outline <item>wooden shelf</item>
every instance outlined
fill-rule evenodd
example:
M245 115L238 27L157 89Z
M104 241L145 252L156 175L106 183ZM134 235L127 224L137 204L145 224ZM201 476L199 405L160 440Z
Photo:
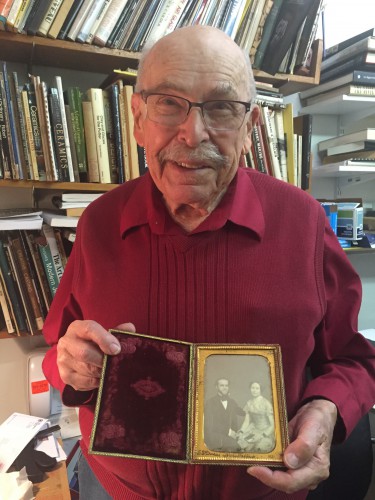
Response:
M139 54L116 49L103 48L64 40L56 40L35 36L30 36L8 32L0 31L0 60L27 63L29 66L38 65L72 69L91 72L109 73L115 69L125 69L128 67L136 68L138 64Z
M0 188L10 188L42 190L53 190L76 191L97 191L99 192L112 190L120 184L87 183L67 182L34 181L32 180L0 180Z
M80 71L110 73L115 69L137 68L140 54L117 49L105 48L63 40L56 40L42 37L25 35L0 31L0 60L26 63L30 68L35 65L74 69ZM270 82L277 86L284 95L288 95L303 90L319 83L320 77L320 66L322 58L322 40L316 40L313 45L313 56L309 74L298 75L282 74L271 75L262 71L254 70L255 78L260 81Z
M18 335L19 334L10 334L5 330L0 330L0 340L5 339L9 339L30 338L43 335L42 334L42 332L39 332L33 335L27 332L22 332Z

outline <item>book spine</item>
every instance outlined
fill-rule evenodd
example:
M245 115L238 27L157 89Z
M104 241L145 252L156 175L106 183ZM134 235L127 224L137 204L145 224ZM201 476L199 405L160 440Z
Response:
M88 44L92 44L95 34L97 30L104 18L107 12L109 7L111 6L112 0L105 0L102 5L100 10L97 15L89 31L89 33L86 39L86 43Z
M53 0L50 4L48 9L36 33L40 36L47 36L47 34L56 16L61 5L63 0Z
M32 179L32 168L30 155L28 147L26 127L25 120L22 103L20 87L18 83L18 76L17 72L12 72L12 87L13 87L16 116L16 122L19 129L19 133L20 155L23 174L23 178L28 179L28 180Z
M51 125L51 120L48 102L48 88L46 83L42 81L40 84L40 88L42 104L45 120L45 130L47 141L46 147L49 153L50 163L51 161L52 179L54 181L59 181L59 174L56 159L56 154L53 141L53 133Z
M66 39L68 33L74 21L75 20L82 5L84 0L74 0L74 1L67 15L57 36L58 39Z
M273 111L267 106L262 106L261 109L265 126L265 129L267 133L268 145L270 154L272 170L274 177L281 180L282 178L279 159L279 154L277 146L277 142L274 123L273 115Z
M113 127L115 147L116 160L118 167L118 181L121 185L125 180L125 174L123 156L123 149L121 135L120 108L119 110L119 87L115 84L111 86L110 91L111 106L113 114Z
M65 141L66 153L68 168L70 182L74 182L74 174L71 153L69 136L67 122L64 104L64 100L62 82L62 78L59 76L55 76L55 81L57 90L58 98L58 102L60 107L62 124Z
M53 228L46 224L42 224L42 231L45 237L51 252L53 265L56 273L60 282L64 271L64 268L60 252L59 251L56 239Z
M129 146L130 156L130 167L131 179L135 179L140 175L138 159L137 143L135 139L133 134L134 126L134 119L133 114L131 110L131 99L133 92L133 87L130 85L124 85L123 91L124 97L124 101L126 113L127 137L127 142Z
M79 177L78 162L74 139L74 134L72 121L70 107L67 103L65 106L65 112L67 121L68 131L69 140L71 148L71 153L73 168L74 176L74 180L75 182L79 182L80 178Z
M252 62L254 61L255 54L259 45L260 45L261 40L264 29L265 22L267 18L274 3L273 0L266 0L263 4L261 11L260 9L259 19L254 35L255 36L249 38L250 53L250 57ZM255 14L252 20L256 21L257 14ZM251 47L250 45L251 42Z
M9 31L14 31L14 24L16 20L18 11L20 10L22 3L23 0L14 0L9 11L8 15L6 19L6 30Z
M375 28L370 28L370 29L358 34L330 47L325 50L323 55L323 59L326 59L341 51L346 48L351 46L360 41L371 36L375 36Z
M51 2L47 2L47 3L43 0L38 4L34 14L32 18L30 19L30 23L27 23L27 34L30 35L36 35L39 28L45 16Z
M17 284L12 272L3 244L0 240L0 268L2 272L6 288L8 292L13 308L15 318L19 328L19 330L23 331L27 329L24 317L24 312L19 292L17 289Z
M82 100L82 95L79 87L68 87L63 96L66 98L66 103L69 104L73 129L73 137L77 155L78 165L78 169L81 181L84 182L87 180L87 164L83 121Z
M48 99L51 122L52 134L54 142L58 172L58 180L65 182L69 182L70 178L67 155L67 152L65 138L62 121L60 104L59 103L57 89L53 87L49 89Z
M47 33L48 38L56 39L62 27L64 22L67 17L72 6L75 0L63 0L63 1Z
M28 331L33 335L36 333L36 326L35 321L33 317L32 309L29 297L25 288L17 258L15 254L15 250L11 242L11 237L9 234L8 239L8 243L4 247L9 259L10 264L15 278L22 302L25 313L25 319L27 326Z
M123 87L119 81L116 85L117 85L119 89L118 101L119 101L120 124L121 130L121 137L123 157L124 173L124 181L128 181L131 177L130 170L130 161L129 144L127 138L127 123L126 118L124 97L122 89Z
M259 125L256 124L253 128L252 135L253 138L252 141L254 145L254 154L256 159L257 169L258 170L263 173L268 174L268 170L266 164L266 160L264 151L264 147L262 143L263 142L259 128Z
M10 174L12 179L19 179L19 167L20 169L18 150L13 141L15 131L14 126L14 122L12 122L12 104L10 98L9 81L8 83L7 73L0 69L0 90L2 102L2 138L3 146L7 155L9 154L9 163L6 164L10 166Z
M295 170L294 165L294 157L293 153L294 149L294 140L293 111L293 107L292 103L288 103L283 111L283 119L284 131L286 139L287 164L288 182L293 185L296 185L296 180L294 174Z
M94 120L92 108L92 103L89 101L82 101L82 107L84 123L84 127L86 147L88 178L88 182L100 182L100 177L98 159L96 144L94 124Z
M81 7L74 20L67 34L66 39L73 41L75 41L83 24L90 9L92 4L96 0L84 0Z
M279 153L279 157L281 174L282 179L286 182L288 182L287 166L286 149L286 142L284 130L283 117L283 109L274 109L275 128L277 141L277 145Z
M100 177L100 182L105 183L111 183L110 167L106 132L105 127L105 118L103 100L103 93L102 89L96 88L91 88L86 92L92 104L94 123L95 136L99 167Z
M28 94L26 90L22 90L21 93L22 105L23 113L25 120L25 124L27 139L28 150L30 158L31 165L31 169L30 173L33 180L39 180L39 175L38 166L35 149L34 139L29 104Z
M93 44L100 46L106 46L107 41L120 17L121 13L124 9L127 2L127 0L113 0L111 4L111 8L107 12L97 30L93 39Z
M115 136L114 124L113 113L112 105L110 97L110 92L107 90L103 90L102 94L103 96L103 102L105 121L105 128L107 139L108 151L110 167L110 171L111 183L118 183L119 177L119 167L117 163Z
M52 297L55 295L60 281L55 268L53 261L51 250L47 242L43 236L44 242L40 241L36 242L38 250L48 283L49 287Z
M24 26L28 15L30 11L33 4L33 0L23 0L20 8L17 14L16 20L15 20L13 28L13 31L20 32L22 32Z
M10 305L3 282L2 272L0 268L0 307L2 310L5 322L6 328L9 334L15 334L16 332L11 312Z
M86 43L90 33L92 27L95 21L104 5L104 0L95 0L91 5L88 11L77 35L75 39L75 42Z
M43 318L41 308L37 296L26 253L25 253L22 242L20 236L18 236L11 239L11 244L15 251L15 255L21 274L24 283L25 289L30 300L32 311L34 321L35 319L36 329L41 330L43 326Z
M41 134L41 129L38 112L37 98L36 94L37 90L33 83L26 83L24 86L24 90L26 90L28 101L31 124L34 142L34 147L37 163L38 172L39 180L43 181L47 180L47 174L46 163L44 154L42 141Z

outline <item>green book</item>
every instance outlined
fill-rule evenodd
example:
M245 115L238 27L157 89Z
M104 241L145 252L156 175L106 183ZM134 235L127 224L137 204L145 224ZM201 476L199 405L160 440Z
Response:
M64 98L65 104L69 105L73 132L74 145L75 145L78 163L78 169L81 183L87 181L87 160L85 142L82 103L82 94L79 87L73 86L75 87L68 87L64 92Z

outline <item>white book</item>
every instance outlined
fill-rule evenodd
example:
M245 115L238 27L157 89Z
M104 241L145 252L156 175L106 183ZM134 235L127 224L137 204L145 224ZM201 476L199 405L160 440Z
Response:
M359 54L369 52L375 52L375 36L370 36L359 41L345 48L333 55L325 59L321 63L321 71L325 71L333 66L349 59Z
M76 38L79 33L82 26L85 20L86 16L95 0L84 0L84 1L75 18L71 27L70 28L66 38L74 42Z
M322 141L318 143L318 152L326 151L330 148L343 145L348 146L349 143L358 143L362 141L375 141L375 128L368 128L366 129L338 136ZM347 151L351 151L348 148ZM342 152L347 152L345 151L339 151Z
M6 25L8 30L12 31L15 22L17 17L18 11L20 8L24 0L14 0L12 5L9 11L6 21Z
M13 322L14 315L12 315L11 308L11 302L7 293L5 285L3 281L1 268L0 271L0 308L2 311L5 322L6 328L9 334L13 334L16 333Z
M74 174L72 157L70 144L68 127L65 109L63 92L62 81L61 76L55 76L55 82L58 94L60 108L61 110L61 116L64 136L65 140L66 154L68 166L69 176L70 182L74 182Z
M47 36L47 34L58 12L63 0L52 0L48 9L38 29L37 34L41 36Z
M188 0L166 0L159 11L159 13L153 28L149 34L146 44L155 42L165 35L173 31L183 10L186 5Z
M54 232L53 228L47 221L45 217L45 213L43 211L43 217L45 221L42 227L42 231L46 239L48 244L51 251L53 263L59 280L61 280L64 270L63 262L62 259Z
M105 116L103 100L103 90L99 88L91 88L87 90L87 95L92 104L94 122L94 126L99 168L100 178L100 182L105 183L111 183L110 166L106 131L105 126Z
M73 202L77 201L84 202L89 202L93 201L97 199L105 193L78 192L66 192L68 193L63 193L61 196L62 201L67 202Z
M19 10L18 10L16 19L13 26L13 30L20 33L22 32L28 16L34 3L35 3L35 0L23 0Z
M105 0L94 0L90 7L88 11L77 35L75 39L78 42L85 43L90 33L92 27L100 12L104 5Z
M60 227L77 227L79 219L79 216L68 216L48 211L43 211L43 218L44 222L43 226Z
M270 154L272 171L275 178L282 180L277 142L273 112L268 106L262 106L261 109L269 146L269 150Z
M94 22L86 39L86 43L88 44L92 44L95 34L97 30L113 1L114 0L105 0L100 11L99 12Z
M107 10L105 15L96 31L93 41L94 44L101 46L105 45L115 26L118 20L121 13L125 7L128 0L113 0L111 4L111 8Z

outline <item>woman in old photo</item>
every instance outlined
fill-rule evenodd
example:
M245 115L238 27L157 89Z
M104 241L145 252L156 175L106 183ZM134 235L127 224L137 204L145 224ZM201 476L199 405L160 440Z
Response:
M246 414L244 421L238 433L238 443L242 452L251 452L268 453L275 447L275 433L273 408L271 402L262 395L262 389L260 383L256 382L251 382L250 387L251 398L249 399L244 407Z

